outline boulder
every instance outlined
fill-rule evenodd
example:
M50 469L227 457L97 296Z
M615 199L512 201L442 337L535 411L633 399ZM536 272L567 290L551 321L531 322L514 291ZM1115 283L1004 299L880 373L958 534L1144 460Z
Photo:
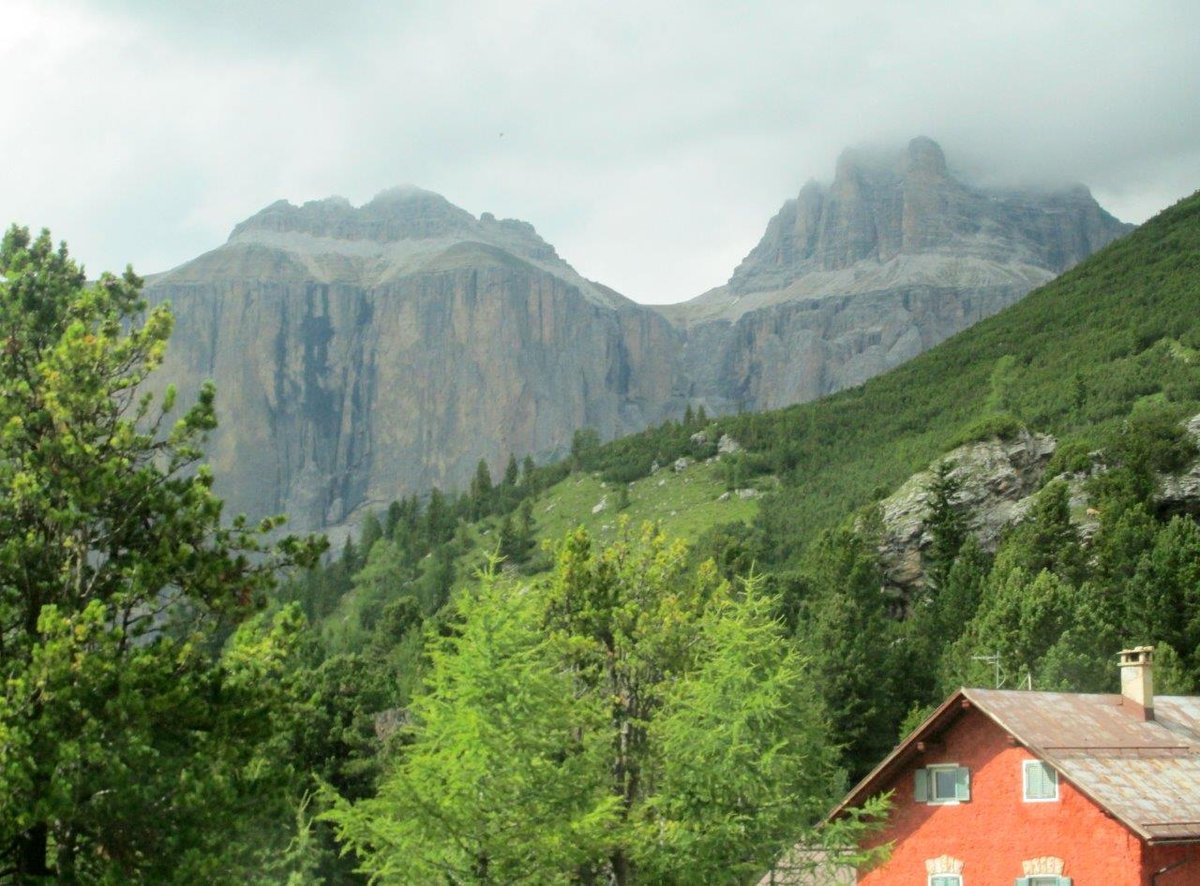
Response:
M721 455L731 454L739 452L742 448L738 442L728 434L722 434L718 442L718 454Z

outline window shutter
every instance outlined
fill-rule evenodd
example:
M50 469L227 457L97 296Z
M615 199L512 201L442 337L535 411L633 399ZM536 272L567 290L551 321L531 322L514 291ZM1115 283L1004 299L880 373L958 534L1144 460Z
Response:
M929 802L929 772L925 769L917 769L914 774L914 798L916 802L924 803Z
M960 801L970 801L970 771L965 767L959 767L956 771L956 783L955 787L956 791L956 799Z
M1059 876L1058 881L1058 886L1072 886L1072 878Z
M1030 877L1020 877L1015 879L1015 886L1030 886Z

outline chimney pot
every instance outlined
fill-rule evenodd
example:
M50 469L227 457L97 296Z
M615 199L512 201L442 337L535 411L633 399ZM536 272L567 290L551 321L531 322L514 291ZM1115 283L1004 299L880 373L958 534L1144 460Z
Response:
M1154 720L1153 665L1153 646L1139 646L1131 649L1122 650L1119 655L1121 674L1121 684L1122 704L1131 707L1133 714L1143 720Z

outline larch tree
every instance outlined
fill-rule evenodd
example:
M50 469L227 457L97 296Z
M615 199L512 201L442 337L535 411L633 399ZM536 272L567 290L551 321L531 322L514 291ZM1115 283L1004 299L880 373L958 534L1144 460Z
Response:
M853 846L862 821L853 818L817 835L811 827L844 785L807 658L794 648L775 614L777 605L753 580L740 590L720 578L713 566L690 569L685 549L649 527L639 540L626 531L614 545L597 552L583 530L570 535L560 549L556 571L546 582L524 583L489 576L456 598L451 629L431 638L431 671L424 691L412 705L412 726L376 798L353 804L340 800L327 816L371 876L388 883L741 883L766 870L794 843Z

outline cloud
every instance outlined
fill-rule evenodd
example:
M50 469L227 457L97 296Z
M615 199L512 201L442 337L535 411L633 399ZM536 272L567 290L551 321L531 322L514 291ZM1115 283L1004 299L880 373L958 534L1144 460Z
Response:
M757 240L769 216L810 177L829 179L838 150L850 143L901 143L921 132L941 141L952 165L988 182L1083 180L1115 214L1137 222L1200 185L1200 61L1191 44L1200 27L1200 7L1185 2L827 3L734 4L710 2L493 2L377 4L360 0L259 3L131 0L60 3L9 0L0 51L21 82L0 122L0 210L5 218L52 227L94 271L132 261L142 271L162 270L219 244L236 222L281 196L298 202L339 192L358 203L393 183L410 182L438 191L468 210L527 219L581 271L641 301L678 301L721 283Z

